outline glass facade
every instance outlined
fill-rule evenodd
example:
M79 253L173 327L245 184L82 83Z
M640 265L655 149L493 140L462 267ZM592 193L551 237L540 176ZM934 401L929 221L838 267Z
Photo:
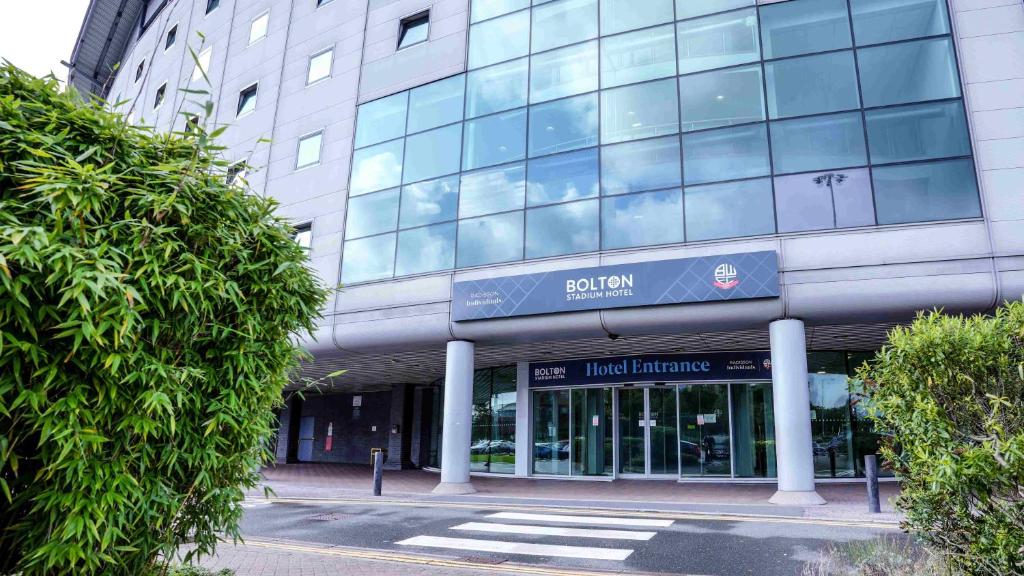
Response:
M946 3L941 0L799 0L759 5L752 0L533 0L473 0L466 72L359 106L357 117L342 275L347 283L582 252L770 234L980 217L981 210ZM382 207L383 214L366 215L370 205ZM358 255L374 262L350 261Z
M472 471L510 474L514 473L515 462L516 392L516 370L514 366L477 370L474 375L470 466Z

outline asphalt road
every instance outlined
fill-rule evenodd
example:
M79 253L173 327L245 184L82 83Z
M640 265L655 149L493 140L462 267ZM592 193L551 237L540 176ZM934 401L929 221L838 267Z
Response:
M805 563L832 544L900 534L893 529L867 523L832 523L820 521L668 513L653 513L419 502L315 501L283 500L248 503L241 530L249 537L282 539L320 544L441 556L488 565L514 563L572 570L612 571L626 573L660 573L724 576L730 575L797 576Z

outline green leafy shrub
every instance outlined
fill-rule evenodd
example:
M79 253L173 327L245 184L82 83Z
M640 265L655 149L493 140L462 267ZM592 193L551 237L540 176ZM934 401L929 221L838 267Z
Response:
M882 455L895 466L904 483L897 504L906 514L905 526L946 556L952 568L970 575L1024 574L1024 303L1017 302L998 310L994 316L947 316L940 313L921 314L911 326L892 330L889 340L871 364L862 368L859 375L869 383L866 391L877 411L875 415L879 427L891 433L891 440L882 447Z
M164 558L170 558L183 540L196 542L192 554L210 554L220 534L237 537L244 488L254 486L274 432L273 409L301 354L293 335L311 330L327 292L305 265L305 251L291 239L292 229L273 215L274 203L225 184L226 165L203 126L190 124L186 132L165 135L127 125L121 116L60 90L55 80L38 80L6 64L0 67L0 574L142 575Z
M938 556L906 539L885 537L861 542L856 541L832 546L821 552L816 559L805 564L801 576L947 576L951 573Z

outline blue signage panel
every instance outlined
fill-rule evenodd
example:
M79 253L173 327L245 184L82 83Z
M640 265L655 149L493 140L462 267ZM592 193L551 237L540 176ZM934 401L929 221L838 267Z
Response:
M773 251L756 252L614 265L457 282L453 286L452 317L455 321L487 319L561 312L671 304L779 297L778 255Z
M771 380L770 351L755 351L753 352L665 354L639 355L537 363L529 363L529 387L534 388L560 386L580 386L584 385L650 382L685 382Z

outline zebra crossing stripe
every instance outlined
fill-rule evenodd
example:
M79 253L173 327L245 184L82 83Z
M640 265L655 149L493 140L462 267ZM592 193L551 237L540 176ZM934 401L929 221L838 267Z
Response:
M619 530L568 528L562 527L491 523L469 522L450 528L454 530L485 532L508 534L540 535L624 540L647 541L655 536L656 532Z
M418 536L395 543L402 546L414 546L511 554L582 559L622 561L632 555L633 549L615 549L558 545L535 544L474 539L439 537L430 536Z
M601 525L669 528L673 524L673 520L652 519L625 517L607 517L540 514L509 512L500 512L487 516L491 518L509 520L518 520L551 523L569 523L587 525Z

